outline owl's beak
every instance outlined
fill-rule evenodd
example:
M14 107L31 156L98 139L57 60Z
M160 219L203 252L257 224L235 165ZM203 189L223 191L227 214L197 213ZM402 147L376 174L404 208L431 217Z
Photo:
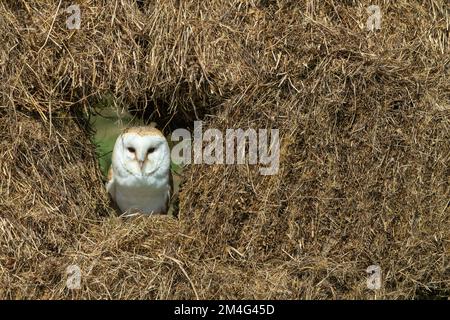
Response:
M144 165L144 161L140 160L138 160L139 165L142 172L142 170Z

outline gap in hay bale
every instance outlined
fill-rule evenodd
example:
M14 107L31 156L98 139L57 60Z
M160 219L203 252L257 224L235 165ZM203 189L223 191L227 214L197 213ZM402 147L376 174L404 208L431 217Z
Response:
M148 108L143 111L138 110L135 108L128 108L115 98L110 92L98 98L93 104L93 108L89 109L84 115L78 113L77 117L82 119L85 118L85 128L89 133L92 141L95 146L99 166L105 181L111 162L112 154L116 140L124 128L135 126L151 125L152 120L156 120L156 127L164 133L169 144L171 150L175 144L170 138L171 131L170 128L175 128L174 123L168 128L162 125L165 123L153 113L146 112ZM181 176L183 167L171 161L171 169L173 177L175 195L178 194L182 181ZM188 128L192 126L190 119L186 120L179 117L177 119L177 127ZM178 202L176 195L174 200L169 211L174 217L178 217ZM160 101L164 107L168 105L162 101Z
M193 90L187 81L181 81L170 95L156 94L152 91L148 91L134 103L128 107L128 111L135 117L139 118L146 124L152 122L156 122L159 128L166 129L172 131L178 128L193 129L193 121L205 119L207 113L212 113L226 98L226 96L211 95L201 94L207 91L207 87L202 90Z
M105 94L96 102L86 115L90 130L92 130L91 135L92 140L96 147L96 151L99 162L100 168L104 176L106 176L111 162L112 151L117 138L123 129L130 126L134 126L143 125L142 120L133 117L129 112L119 105L115 98L110 94Z

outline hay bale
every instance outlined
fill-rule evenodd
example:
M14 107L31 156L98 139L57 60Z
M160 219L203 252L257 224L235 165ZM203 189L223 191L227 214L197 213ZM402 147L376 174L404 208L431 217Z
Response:
M78 241L80 237L89 227L90 221L106 214L107 203L105 195L98 192L98 187L101 183L93 147L89 142L88 135L70 118L53 119L52 125L45 126L43 122L35 119L31 115L17 111L1 117L1 145L2 159L1 166L0 211L1 233L0 244L2 251L0 256L1 274L1 296L10 298L39 297L51 284L54 273L48 273L47 267L60 260L64 252Z
M33 3L5 1L0 4L0 70L4 79L0 84L1 119L0 214L0 298L128 298L142 299L181 298L351 298L385 298L448 297L449 291L450 214L449 210L450 100L448 26L448 8L444 2L399 1L382 5L383 19L381 31L373 34L365 30L368 2L346 2L238 1L154 1L141 6L130 0L119 2L88 1L82 4L82 29L69 31L65 26L66 14L57 12L69 3ZM279 128L281 141L280 172L273 176L261 176L256 166L192 166L187 169L180 197L179 221L168 219L120 220L109 206L88 130L80 114L91 109L92 102L110 91L121 102L151 114L154 120L176 117L185 125L207 113L214 116L204 118L210 128ZM366 267L379 264L383 273L383 288L376 292L366 289ZM66 266L77 264L82 270L81 290L66 289Z

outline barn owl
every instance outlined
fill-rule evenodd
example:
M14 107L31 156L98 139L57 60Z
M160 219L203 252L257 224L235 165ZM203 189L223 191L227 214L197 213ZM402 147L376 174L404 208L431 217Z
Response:
M112 157L112 163L108 175L108 181L106 185L107 190L123 213L134 213L138 212L146 214L159 213L166 213L169 208L169 202L172 190L172 177L170 169L170 150L167 141L161 132L157 129L153 127L133 127L125 130L117 139L114 146Z

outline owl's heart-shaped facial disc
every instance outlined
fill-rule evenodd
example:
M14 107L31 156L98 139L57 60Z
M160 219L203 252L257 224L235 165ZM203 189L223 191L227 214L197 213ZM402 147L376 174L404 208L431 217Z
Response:
M112 171L111 178L107 185L108 190L123 212L133 208L147 213L166 210L167 206L167 200L171 190L170 183L170 150L166 139L160 131L151 127L136 127L125 130L117 139L113 150L112 163Z

